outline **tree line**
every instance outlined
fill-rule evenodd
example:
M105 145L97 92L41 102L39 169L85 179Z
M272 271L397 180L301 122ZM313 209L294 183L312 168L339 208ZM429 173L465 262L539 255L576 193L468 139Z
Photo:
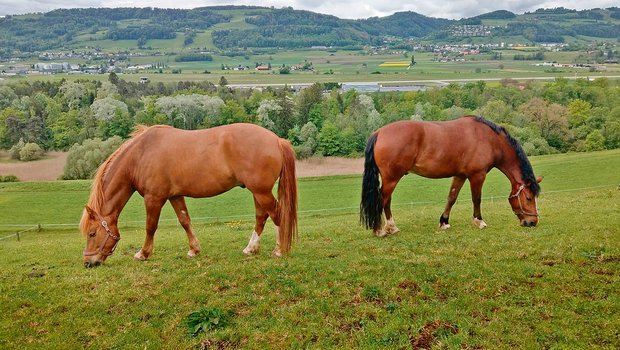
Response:
M476 114L505 126L521 143L529 155L574 151L592 151L620 147L620 85L618 81L601 78L594 80L580 79L575 81L559 78L552 82L532 82L523 83L507 80L496 86L491 86L482 81L463 84L452 83L446 87L417 92L393 92L361 93L354 90L343 92L337 89L326 90L325 85L316 83L296 93L287 88L256 90L235 90L227 87L224 78L219 86L206 82L150 83L143 84L124 81L112 73L107 81L78 80L74 81L11 81L0 86L0 148L9 149L20 143L34 143L44 150L65 150L92 139L106 140L113 137L127 139L136 124L165 124L184 129L198 129L239 122L256 123L292 141L300 158L316 155L335 156L357 156L362 155L367 137L376 129L390 122L407 119L438 121L454 119L464 115Z

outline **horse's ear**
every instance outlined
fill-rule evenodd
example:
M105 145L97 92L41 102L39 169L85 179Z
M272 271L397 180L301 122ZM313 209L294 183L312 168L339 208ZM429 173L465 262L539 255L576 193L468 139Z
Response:
M544 177L542 176L540 176L536 178L536 182L539 183L541 183Z
M96 220L97 216L96 212L91 208L87 205L86 204L85 209L91 219Z

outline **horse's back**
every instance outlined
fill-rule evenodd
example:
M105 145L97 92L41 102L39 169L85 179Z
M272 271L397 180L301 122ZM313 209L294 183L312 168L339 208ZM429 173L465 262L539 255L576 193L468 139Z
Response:
M133 148L136 155L134 161L134 176L137 189L141 192L150 191L159 187L158 191L169 196L180 195L196 197L210 197L224 192L236 186L257 186L269 181L273 185L279 174L282 164L278 136L268 130L252 124L233 124L224 126L201 130L184 130L167 127L151 127L136 139L137 143Z
M454 120L443 122L417 121L400 121L389 124L379 129L375 149L375 157L378 165L395 176L401 176L408 172L412 172L422 176L433 178L440 178L461 175L465 176L469 173L488 168L496 156L493 147L496 137L491 129L482 123L477 122L474 118L465 117Z

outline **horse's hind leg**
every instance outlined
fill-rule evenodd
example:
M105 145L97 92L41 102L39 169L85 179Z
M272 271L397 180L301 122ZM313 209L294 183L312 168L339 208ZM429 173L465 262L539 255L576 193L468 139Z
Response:
M201 251L199 242L194 234L192 230L191 224L191 220L185 202L184 197L180 196L181 197L174 197L169 199L170 202L182 227L183 227L187 235L189 243L190 248L187 254L188 257L193 257Z
M375 235L379 237L383 237L387 235L394 234L400 231L400 230L395 224L391 208L392 194L397 184L399 179L388 181L384 180L381 190L382 192L383 204L386 220L384 227L380 231L376 231Z
M145 196L144 200L145 204L147 217L146 222L146 236L144 244L141 250L137 252L134 256L135 259L140 260L146 260L152 253L153 249L153 245L154 235L157 228L161 211L166 199L157 198L152 196Z
M242 252L246 255L250 255L255 254L259 252L260 244L260 239L263 232L266 221L270 215L268 211L264 209L263 205L269 206L273 206L273 214L275 217L275 199L271 195L272 201L269 200L267 195L261 196L261 201L257 200L257 195L254 195L254 199L256 216L255 228L251 235L250 239L247 246Z
M440 228L444 230L450 228L449 219L450 214L451 210L457 199L459 193L466 179L467 178L455 176L453 179L448 198L446 206L440 218Z

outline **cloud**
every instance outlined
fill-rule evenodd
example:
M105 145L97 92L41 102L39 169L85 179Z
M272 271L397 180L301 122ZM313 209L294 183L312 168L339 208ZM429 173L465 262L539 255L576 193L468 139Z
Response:
M376 16L380 17L387 16L399 11L413 11L431 17L456 19L470 17L497 10L508 10L518 14L542 8L564 7L573 9L602 8L617 6L617 0L592 0L586 2L582 0L514 0L503 1L491 0L458 0L428 1L394 0L388 1L366 0L347 0L337 1L317 0L266 0L261 2L260 6L280 8L289 6L299 10L307 10L320 13L329 14L342 18L366 18ZM188 0L181 2L174 0L74 0L0 0L0 15L5 15L41 12L46 12L59 8L114 7L147 7L170 8L190 8L219 5L248 5L257 4L247 0Z

